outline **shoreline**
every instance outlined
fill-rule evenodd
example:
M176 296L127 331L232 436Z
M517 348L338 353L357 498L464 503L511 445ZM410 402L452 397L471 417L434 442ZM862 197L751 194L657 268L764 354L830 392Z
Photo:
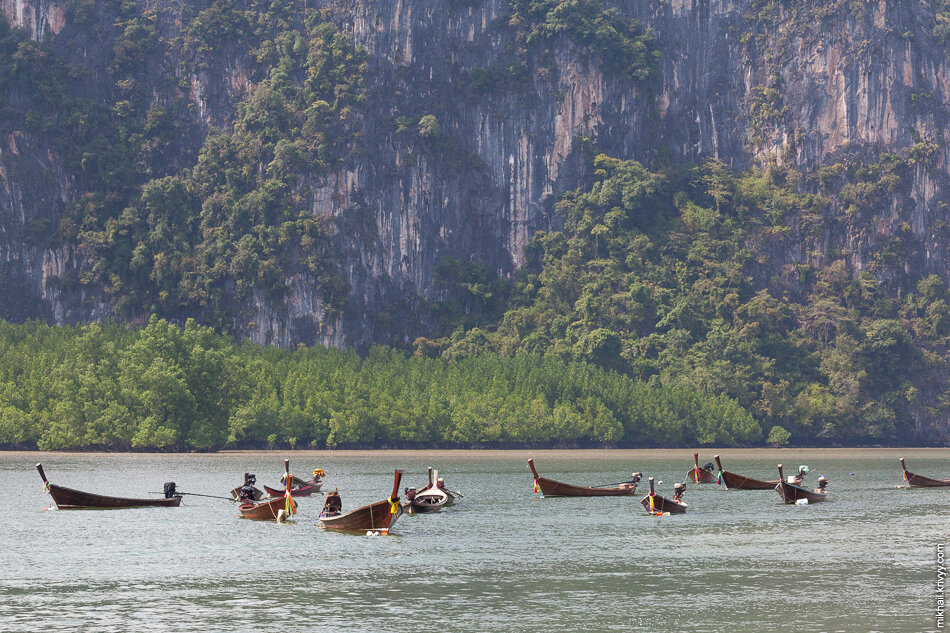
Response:
M226 450L210 452L156 452L80 451L0 450L0 456L75 456L79 455L96 456L131 456L135 455L175 457L195 456L272 455L299 456L352 457L402 454L407 455L441 455L447 457L456 456L511 457L520 454L526 455L547 454L553 457L571 455L608 456L647 455L655 457L691 457L693 452L698 452L702 461L716 454L735 457L751 456L762 457L776 457L808 454L821 455L860 452L869 456L892 456L896 459L903 452L950 458L950 447L926 447L836 447L732 448L725 447L697 448L600 448L570 449L542 448L482 449L446 449L442 448L424 449L284 449L268 449Z

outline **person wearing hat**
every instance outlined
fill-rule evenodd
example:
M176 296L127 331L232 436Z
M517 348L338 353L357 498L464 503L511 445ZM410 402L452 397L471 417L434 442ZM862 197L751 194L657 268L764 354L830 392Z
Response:
M798 472L793 483L797 485L801 485L804 479L806 474L811 471L807 465L800 465Z
M682 483L674 483L674 489L673 500L682 503L683 501L683 496L685 493L686 486Z

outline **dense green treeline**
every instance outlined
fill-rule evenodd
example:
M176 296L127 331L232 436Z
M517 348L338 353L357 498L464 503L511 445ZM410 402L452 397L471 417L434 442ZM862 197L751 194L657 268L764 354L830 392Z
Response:
M450 337L416 340L416 354L458 359L489 350L508 355L531 351L568 362L584 361L654 384L728 395L754 416L772 443L883 443L938 440L947 429L920 429L916 423L919 414L945 419L950 395L944 379L950 328L947 286L936 276L926 277L899 298L883 287L874 274L917 246L909 232L889 237L857 278L833 249L814 264L786 268L783 275L753 280L767 270L769 254L784 252L788 240L813 245L837 213L849 216L872 213L884 192L893 191L923 157L915 146L903 155L885 155L875 164L834 165L809 178L788 169L735 175L715 160L686 171L651 171L636 162L597 156L595 182L564 197L557 205L565 229L536 235L528 250L534 263L526 267L509 293L497 294L505 316L480 328L458 327ZM472 299L483 313L494 310L480 297Z
M306 447L384 446L557 445L668 446L690 444L757 444L762 438L761 429L747 412L725 396L710 397L685 386L668 387L640 381L581 362L566 362L523 351L507 359L490 353L455 361L409 356L393 349L375 348L363 359L354 352L315 348L285 350L239 344L191 321L182 329L154 316L146 327L133 331L114 324L54 327L34 322L16 325L0 321L0 445L49 449L109 448L173 450L279 446Z

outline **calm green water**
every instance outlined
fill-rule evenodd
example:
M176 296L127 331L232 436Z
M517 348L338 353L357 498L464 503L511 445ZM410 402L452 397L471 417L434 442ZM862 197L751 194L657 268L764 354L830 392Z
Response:
M189 497L181 508L110 511L46 511L51 502L33 466L41 460L52 482L94 492L143 496L172 480L184 491L224 495L248 469L270 486L277 483L285 453L193 455L97 455L0 453L0 475L17 494L0 513L0 631L383 631L723 631L934 631L935 546L947 542L950 490L900 490L899 454L916 473L950 477L950 450L722 451L726 469L764 479L776 477L775 463L811 466L810 483L821 473L830 478L833 502L806 507L784 506L775 491L725 491L714 485L688 487L688 515L656 518L646 515L636 498L570 499L536 498L525 459L533 455L542 475L588 485L618 481L635 469L664 481L659 490L667 494L691 466L690 451L379 452L291 453L291 471L302 476L318 466L327 470L329 488L339 487L346 510L386 497L395 466L406 470L406 485L422 485L427 464L439 468L450 488L464 492L464 500L440 514L400 518L389 538L326 533L315 526L322 497L302 499L296 524L259 523L239 519L231 502ZM700 462L711 461L713 451L703 451Z

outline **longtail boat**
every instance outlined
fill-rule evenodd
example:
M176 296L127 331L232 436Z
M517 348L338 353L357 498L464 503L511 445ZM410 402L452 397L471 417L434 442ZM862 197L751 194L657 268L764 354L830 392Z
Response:
M311 492L318 492L321 490L323 483L322 477L327 476L322 468L318 468L313 470L313 476L310 480L306 481L298 477L291 475L291 487L292 491L296 488L302 488L306 486L311 487Z
M913 473L907 470L904 458L900 458L900 461L903 473L903 477L908 486L912 488L917 487L950 487L950 479L935 479Z
M230 493L233 499L238 501L242 501L242 493L246 487L251 494L245 497L258 501L262 499L265 493L253 486L256 482L256 476L253 474L245 472L244 475L244 483L240 486L233 488Z
M419 489L419 493L427 491L431 489L436 488L443 492L447 498L444 506L449 507L455 504L457 498L464 496L459 492L450 490L445 486L444 479L438 477L438 470L434 470L431 466L427 468L428 480L427 485Z
M267 521L281 521L284 517L296 514L296 506L290 493L289 460L285 460L285 470L287 474L285 492L283 496L257 503L251 502L245 502L239 508L242 517L252 520Z
M719 455L713 456L718 469L717 477L719 481L727 490L737 489L744 490L770 490L775 488L779 482L777 481L765 481L752 478L725 471L722 466Z
M403 512L399 502L398 491L403 471L396 468L392 493L387 499L361 507L346 513L334 514L325 510L320 517L318 526L326 529L353 532L378 532L383 535L388 534L392 525ZM339 503L339 497L330 492L327 496L328 505L332 497Z
M172 492L171 497L146 499L123 498L89 493L72 489L50 483L45 474L42 464L37 463L36 468L42 479L57 508L62 510L75 509L116 509L150 507L178 507L181 503L181 497L174 493L174 484L166 484L166 489Z
M788 482L784 476L782 463L778 467L780 478L779 482L775 489L782 498L785 504L793 504L802 499L806 499L808 503L812 503L823 502L827 500L827 492L810 491L797 485Z
M528 459L528 464L534 476L535 492L540 492L543 496L560 497L584 497L607 496L626 496L635 494L639 477L639 473L633 473L633 481L607 485L612 487L587 487L577 486L542 477L538 473L532 459Z
M646 511L652 515L661 515L666 513L673 514L684 514L687 510L687 503L669 499L655 493L654 477L649 477L650 493L641 499L641 503Z
M694 468L687 472L686 479L694 483L703 484L714 484L719 482L717 476L710 471L699 467L698 460L698 453L693 453L694 459Z
M405 494L406 499L403 503L404 509L410 513L430 513L439 512L447 504L448 496L443 490L434 487L426 490L418 492L413 489L408 489Z

